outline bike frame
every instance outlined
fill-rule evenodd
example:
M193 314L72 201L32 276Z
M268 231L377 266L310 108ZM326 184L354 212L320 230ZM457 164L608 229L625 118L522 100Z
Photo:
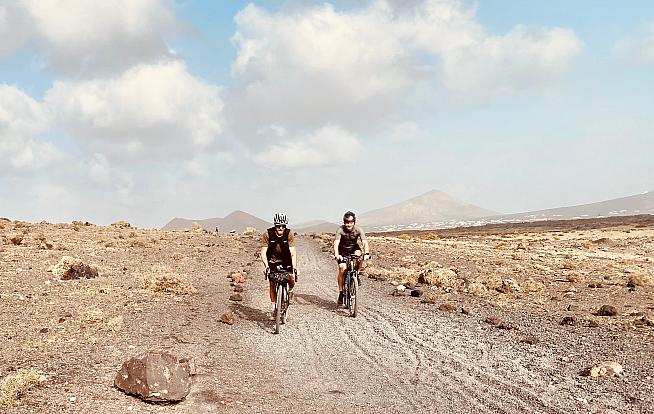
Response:
M281 324L285 324L289 305L289 298L288 287L290 278L295 276L292 273L283 271L285 272L270 272L268 275L269 280L273 282L275 291L277 296L276 307L275 328L275 332L277 335L280 331Z

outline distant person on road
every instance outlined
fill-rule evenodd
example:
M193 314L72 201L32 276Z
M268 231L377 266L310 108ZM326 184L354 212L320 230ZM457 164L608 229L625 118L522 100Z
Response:
M346 264L344 258L350 255L356 255L361 257L356 265L359 271L365 267L363 261L370 258L369 244L367 240L364 232L360 227L356 225L356 218L355 213L348 211L343 215L343 225L338 228L333 245L335 258L338 262L338 273L337 280L339 291L339 295L337 301L339 305L343 305L343 299L344 277L346 269ZM364 255L361 256L363 248Z
M268 228L263 234L260 257L265 267L266 275L270 271L286 271L297 275L297 269L296 250L294 236L293 232L287 227L289 221L284 213L276 213L274 217L274 227ZM271 304L271 312L270 317L274 319L275 311L275 306L277 297L273 281L269 281L269 289ZM289 281L289 301L294 303L294 296L293 289L295 285L295 278L291 277Z

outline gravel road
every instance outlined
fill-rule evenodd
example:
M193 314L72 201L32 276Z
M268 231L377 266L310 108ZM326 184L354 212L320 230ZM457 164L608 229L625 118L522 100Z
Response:
M577 373L570 373L552 347L527 345L519 340L525 334L497 329L458 312L448 313L406 298L397 298L387 295L391 285L366 279L361 289L359 315L354 319L336 305L335 265L312 239L298 238L300 280L296 288L297 303L291 307L288 321L279 335L272 334L273 326L264 316L269 309L265 283L254 268L249 283L249 299L232 308L242 319L237 327L239 348L244 351L237 363L243 382L235 409L242 405L252 412L425 412L454 413L478 412L517 413L549 413L594 412L598 405L606 408L612 405L593 397L592 390L584 390ZM628 408L616 402L617 412L631 412Z

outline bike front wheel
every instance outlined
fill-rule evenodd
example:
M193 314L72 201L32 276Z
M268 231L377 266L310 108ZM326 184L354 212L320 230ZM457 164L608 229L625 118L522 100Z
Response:
M281 325L283 322L283 309L282 309L284 302L284 296L285 290L283 284L277 284L276 295L277 295L276 300L275 325L275 333L279 335Z
M358 290L357 275L353 274L350 278L348 287L349 293L348 308L351 317L356 317L358 309Z

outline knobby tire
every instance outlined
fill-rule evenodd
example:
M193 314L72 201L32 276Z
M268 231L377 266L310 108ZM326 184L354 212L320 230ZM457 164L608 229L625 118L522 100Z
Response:
M349 280L349 285L348 292L349 290L348 308L351 316L356 318L358 307L358 299L357 295L358 291L357 274L351 274Z
M280 330L280 326L282 322L282 315L283 293L283 284L279 283L276 290L277 297L276 298L276 304L275 327L275 334L279 334Z

